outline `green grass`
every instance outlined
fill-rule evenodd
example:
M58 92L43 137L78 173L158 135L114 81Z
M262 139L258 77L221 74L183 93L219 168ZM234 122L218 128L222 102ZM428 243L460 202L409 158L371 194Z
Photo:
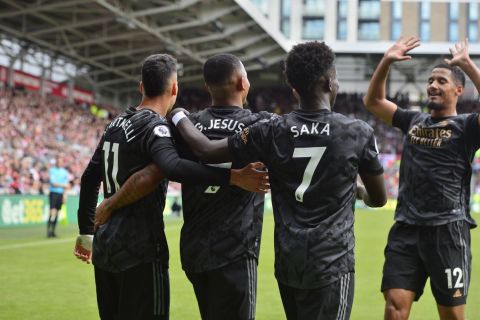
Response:
M75 226L59 226L60 238L55 240L45 239L45 227L20 227L0 229L0 319L42 319L98 319L92 267L81 263L73 256L72 251L77 230ZM355 299L351 320L383 319L383 297L379 291L383 261L383 252L388 231L392 223L392 213L380 210L376 211L358 210L356 216L356 278ZM257 320L270 320L285 319L275 279L273 275L273 220L271 214L266 214L264 225L258 281ZM178 250L181 219L166 219L166 231L171 253L170 273L171 281L171 319L199 319L197 304L191 286L180 267ZM468 319L480 319L480 228L472 230L473 273L467 310ZM436 307L429 288L426 288L421 300L414 304L411 319L425 320L438 319ZM475 219L480 220L478 214Z

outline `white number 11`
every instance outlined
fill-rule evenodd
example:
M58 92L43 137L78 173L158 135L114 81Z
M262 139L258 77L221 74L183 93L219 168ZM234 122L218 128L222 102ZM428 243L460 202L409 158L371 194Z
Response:
M313 175L327 147L310 147L306 148L294 148L293 158L310 158L303 175L303 178L301 183L295 192L295 199L299 202L303 202L304 194L310 185L312 180Z
M103 145L104 157L104 162L105 178L107 190L108 194L112 192L109 177L113 180L115 189L113 192L116 192L119 188L119 184L117 180L118 168L118 159L119 147L119 143L112 143L112 147L110 151L110 142L105 141ZM113 161L113 167L111 173L111 177L109 174L108 161L110 154L112 151L114 156Z

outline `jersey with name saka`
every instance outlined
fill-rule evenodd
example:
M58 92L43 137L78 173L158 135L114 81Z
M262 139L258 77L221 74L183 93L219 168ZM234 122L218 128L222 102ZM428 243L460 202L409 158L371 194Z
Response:
M229 138L229 147L235 158L244 159L257 158L268 166L272 193L272 200L275 219L275 275L279 281L292 287L308 289L323 287L339 279L343 274L354 271L354 239L353 230L356 181L358 172L374 175L382 174L383 169L377 158L378 153L372 128L362 121L351 119L339 114L325 110L317 111L298 110L266 123L260 123L244 129L241 133Z

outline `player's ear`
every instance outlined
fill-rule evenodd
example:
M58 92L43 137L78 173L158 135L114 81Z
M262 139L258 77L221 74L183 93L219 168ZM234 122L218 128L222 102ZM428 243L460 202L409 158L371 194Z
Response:
M140 80L138 88L140 93L143 95L144 91L144 88L142 80L141 82Z
M298 102L299 100L300 102L300 96L297 91L293 88L292 89L292 93Z
M464 92L464 87L462 86L457 86L455 91L457 96L461 96Z
M174 81L172 85L171 91L171 95L173 96L176 96L178 92L178 82L176 81Z

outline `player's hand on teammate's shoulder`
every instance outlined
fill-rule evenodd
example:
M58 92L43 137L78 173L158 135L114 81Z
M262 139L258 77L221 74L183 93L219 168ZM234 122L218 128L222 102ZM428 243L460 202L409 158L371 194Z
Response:
M363 200L366 193L367 193L366 189L363 184L362 184L357 181L356 188L356 199L361 200Z
M407 55L406 54L413 49L420 46L420 39L416 36L405 37L401 36L385 53L383 57L391 62L409 60L411 59L411 56Z
M470 60L469 51L469 46L468 39L464 39L466 40L459 42L454 45L454 47L449 48L450 53L452 54L452 58L450 59L444 59L445 62L451 66L457 66L463 69L466 65L467 66Z
M104 199L97 207L95 213L95 221L94 228L96 229L101 225L105 224L107 222L110 217L112 213L112 211L109 205L110 204L108 199Z
M181 107L179 107L172 109L167 115L167 120L171 123L174 116L179 113L182 112L187 116L190 114L186 109Z
M260 162L251 163L240 169L231 169L230 182L231 185L234 185L251 192L263 193L267 193L270 189L270 185L268 176L268 172L264 164Z
M91 263L92 255L92 251L93 235L79 235L76 240L76 242L74 250L74 254L78 259L83 261L89 264Z

